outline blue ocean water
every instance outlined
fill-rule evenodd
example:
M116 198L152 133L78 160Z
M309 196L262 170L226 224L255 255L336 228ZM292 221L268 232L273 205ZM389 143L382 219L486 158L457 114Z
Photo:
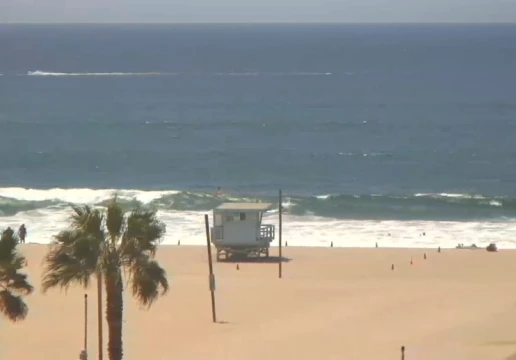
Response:
M511 222L516 213L516 25L16 25L0 24L0 197L0 208L6 224L55 209L73 202L103 203L105 193L98 189L128 189L127 202L141 200L166 211L206 211L221 202L238 198L272 200L280 187L289 197L287 211L298 219L354 220ZM219 185L229 194L221 197L213 193Z

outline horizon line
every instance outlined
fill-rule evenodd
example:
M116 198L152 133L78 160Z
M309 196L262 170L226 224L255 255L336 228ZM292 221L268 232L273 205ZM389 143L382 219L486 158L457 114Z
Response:
M433 21L431 22L413 22L409 21L391 22L374 22L370 21L356 22L280 22L273 21L269 22L0 22L0 25L516 25L516 22L506 22L502 21L498 22L490 22L486 21L474 22Z

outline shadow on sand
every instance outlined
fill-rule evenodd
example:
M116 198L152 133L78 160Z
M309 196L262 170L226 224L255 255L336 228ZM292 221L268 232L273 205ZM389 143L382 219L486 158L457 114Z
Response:
M243 256L233 255L226 259L222 259L217 262L224 263L262 263L266 264L277 263L281 260L279 256L259 257L251 257ZM282 257L282 262L287 263L293 260L286 257Z
M492 346L509 346L513 347L516 346L516 341L512 341L511 340L507 341L491 341L486 343L485 345ZM516 360L516 352L505 359L506 360Z
M230 322L222 320L218 321L216 321L216 324L223 325L230 325Z

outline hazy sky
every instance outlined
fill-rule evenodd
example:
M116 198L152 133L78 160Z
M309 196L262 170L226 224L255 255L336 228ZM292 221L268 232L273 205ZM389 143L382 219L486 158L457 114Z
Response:
M516 22L516 0L181 0L4 0L0 0L0 22L36 22L45 23L64 22L68 23L83 22L105 22L109 23L148 22L172 23L183 22L220 23L235 22L239 23L252 22Z

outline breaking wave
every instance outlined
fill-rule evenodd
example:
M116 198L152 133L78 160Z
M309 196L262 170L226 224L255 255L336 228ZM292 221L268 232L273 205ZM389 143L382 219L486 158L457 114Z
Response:
M391 220L437 220L448 221L487 220L516 218L516 198L461 194L426 194L422 193L405 196L383 195L351 195L345 194L313 196L285 196L283 206L286 214L301 216L313 216L338 219ZM12 216L19 212L49 208L63 208L75 204L88 204L102 206L116 193L122 204L128 206L144 206L167 211L209 211L224 202L253 202L260 201L277 203L277 196L257 196L242 194L217 194L213 192L169 191L155 191L112 189L50 189L0 188L0 216Z
M474 244L481 247L495 241L500 248L516 248L516 243L513 239L516 232L516 198L459 194L417 194L406 196L368 195L349 195L291 196L285 195L283 202L284 213L283 238L290 246L328 246L332 244L336 247L374 247L377 242L382 247L421 247L425 248L454 247L457 243ZM151 207L159 210L159 218L167 225L167 232L163 244L200 245L205 244L203 214L224 202L253 201L267 201L276 204L276 208L264 215L264 223L278 226L277 196L258 196L230 194L217 195L213 192L121 190L111 189L48 189L0 188L0 228L16 228L23 223L28 226L28 242L49 243L55 234L69 226L70 205L83 204L102 206L116 193L123 207L127 209L137 206ZM277 246L277 238L271 245Z

